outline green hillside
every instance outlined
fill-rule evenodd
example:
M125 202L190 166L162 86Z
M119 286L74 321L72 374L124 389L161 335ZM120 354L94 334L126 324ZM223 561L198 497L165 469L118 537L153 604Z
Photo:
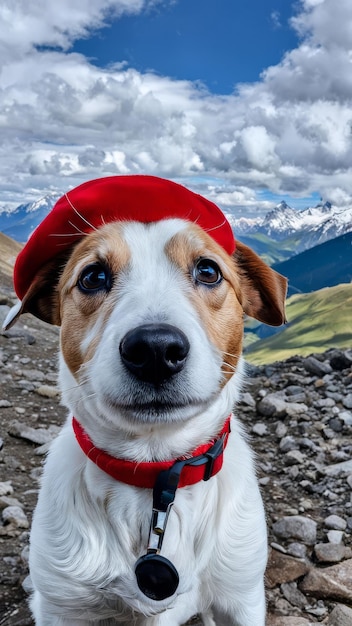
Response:
M270 265L284 261L293 255L297 249L297 235L287 238L283 241L276 241L262 233L254 233L256 234L241 235L237 238L246 245L250 247Z
M245 358L250 362L256 364L264 364L285 359L298 354L302 356L308 355L314 352L322 352L331 347L352 347L352 283L322 289L313 293L296 295L292 296L287 302L287 315L288 323L281 332L252 344L246 349Z
M289 294L300 292L306 293L327 287L349 282L352 280L352 232L350 232L309 249L285 261L272 265L275 270L289 278Z

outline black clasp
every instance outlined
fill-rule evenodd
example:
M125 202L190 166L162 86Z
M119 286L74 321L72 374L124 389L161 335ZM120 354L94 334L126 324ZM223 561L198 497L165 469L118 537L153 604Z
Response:
M167 470L161 471L158 476L153 491L153 508L149 534L147 554L139 558L135 567L135 573L139 589L149 598L159 601L171 596L176 592L179 582L178 572L172 563L167 559L160 555L167 523L172 506L173 506L182 471L186 465L198 466L205 465L203 480L208 481L213 475L214 464L217 458L222 454L227 433L224 433L210 448L207 452L198 456L183 460L178 460Z
M204 455L207 459L203 480L208 481L212 476L213 472L214 464L217 458L223 453L225 437L226 436L224 433Z

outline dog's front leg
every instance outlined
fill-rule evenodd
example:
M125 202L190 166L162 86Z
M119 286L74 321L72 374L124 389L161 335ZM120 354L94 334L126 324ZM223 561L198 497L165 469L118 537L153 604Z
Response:
M42 595L37 591L35 591L30 600L30 606L34 619L35 626L98 626L112 626L116 625L116 621L112 619L101 620L100 622L83 619L76 619L66 616L60 616L60 609L44 599ZM125 622L120 626L134 626L135 622L131 620Z
M261 582L250 594L246 594L246 601L242 603L237 600L233 607L229 607L226 613L215 606L213 610L216 626L265 626L266 604L264 586Z

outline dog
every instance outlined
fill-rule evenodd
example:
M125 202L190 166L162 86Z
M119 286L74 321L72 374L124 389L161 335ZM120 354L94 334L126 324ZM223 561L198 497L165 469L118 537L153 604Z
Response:
M66 424L52 445L45 466L30 537L30 572L33 588L30 605L37 626L179 626L198 613L206 625L265 626L264 573L268 556L265 517L251 453L243 428L231 411L239 396L244 369L242 357L243 319L245 314L270 325L285 323L286 279L267 266L252 250L235 240L230 225L216 205L176 183L150 176L114 176L87 182L63 196L28 241L17 260L14 273L15 288L20 300L4 322L7 329L26 311L60 328L59 379L63 402L71 411Z

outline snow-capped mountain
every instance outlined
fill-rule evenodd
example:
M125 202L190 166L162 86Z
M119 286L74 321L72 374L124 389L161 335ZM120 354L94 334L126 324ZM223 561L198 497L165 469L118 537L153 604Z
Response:
M230 215L229 218L236 234L241 238L241 236L253 236L263 234L275 241L280 242L295 237L297 245L296 253L302 251L346 233L352 231L352 207L341 209L332 205L328 202L319 204L315 207L311 207L301 211L294 210L283 201L263 217L253 218L243 218L237 219Z
M59 194L51 193L35 202L20 205L13 211L0 210L0 231L19 242L25 242L33 231L50 211L59 197Z
M294 210L283 201L263 217L251 218L242 217L238 219L232 214L227 214L236 236L253 246L260 253L264 253L259 245L261 236L265 235L271 242L279 244L282 251L287 248L287 254L281 255L281 260L341 235L352 231L352 207L343 209L333 206L328 202L300 211ZM50 193L38 201L21 205L12 211L0 210L0 231L20 242L25 242L32 232L49 212L59 197L59 194ZM261 244L268 247L268 240Z

